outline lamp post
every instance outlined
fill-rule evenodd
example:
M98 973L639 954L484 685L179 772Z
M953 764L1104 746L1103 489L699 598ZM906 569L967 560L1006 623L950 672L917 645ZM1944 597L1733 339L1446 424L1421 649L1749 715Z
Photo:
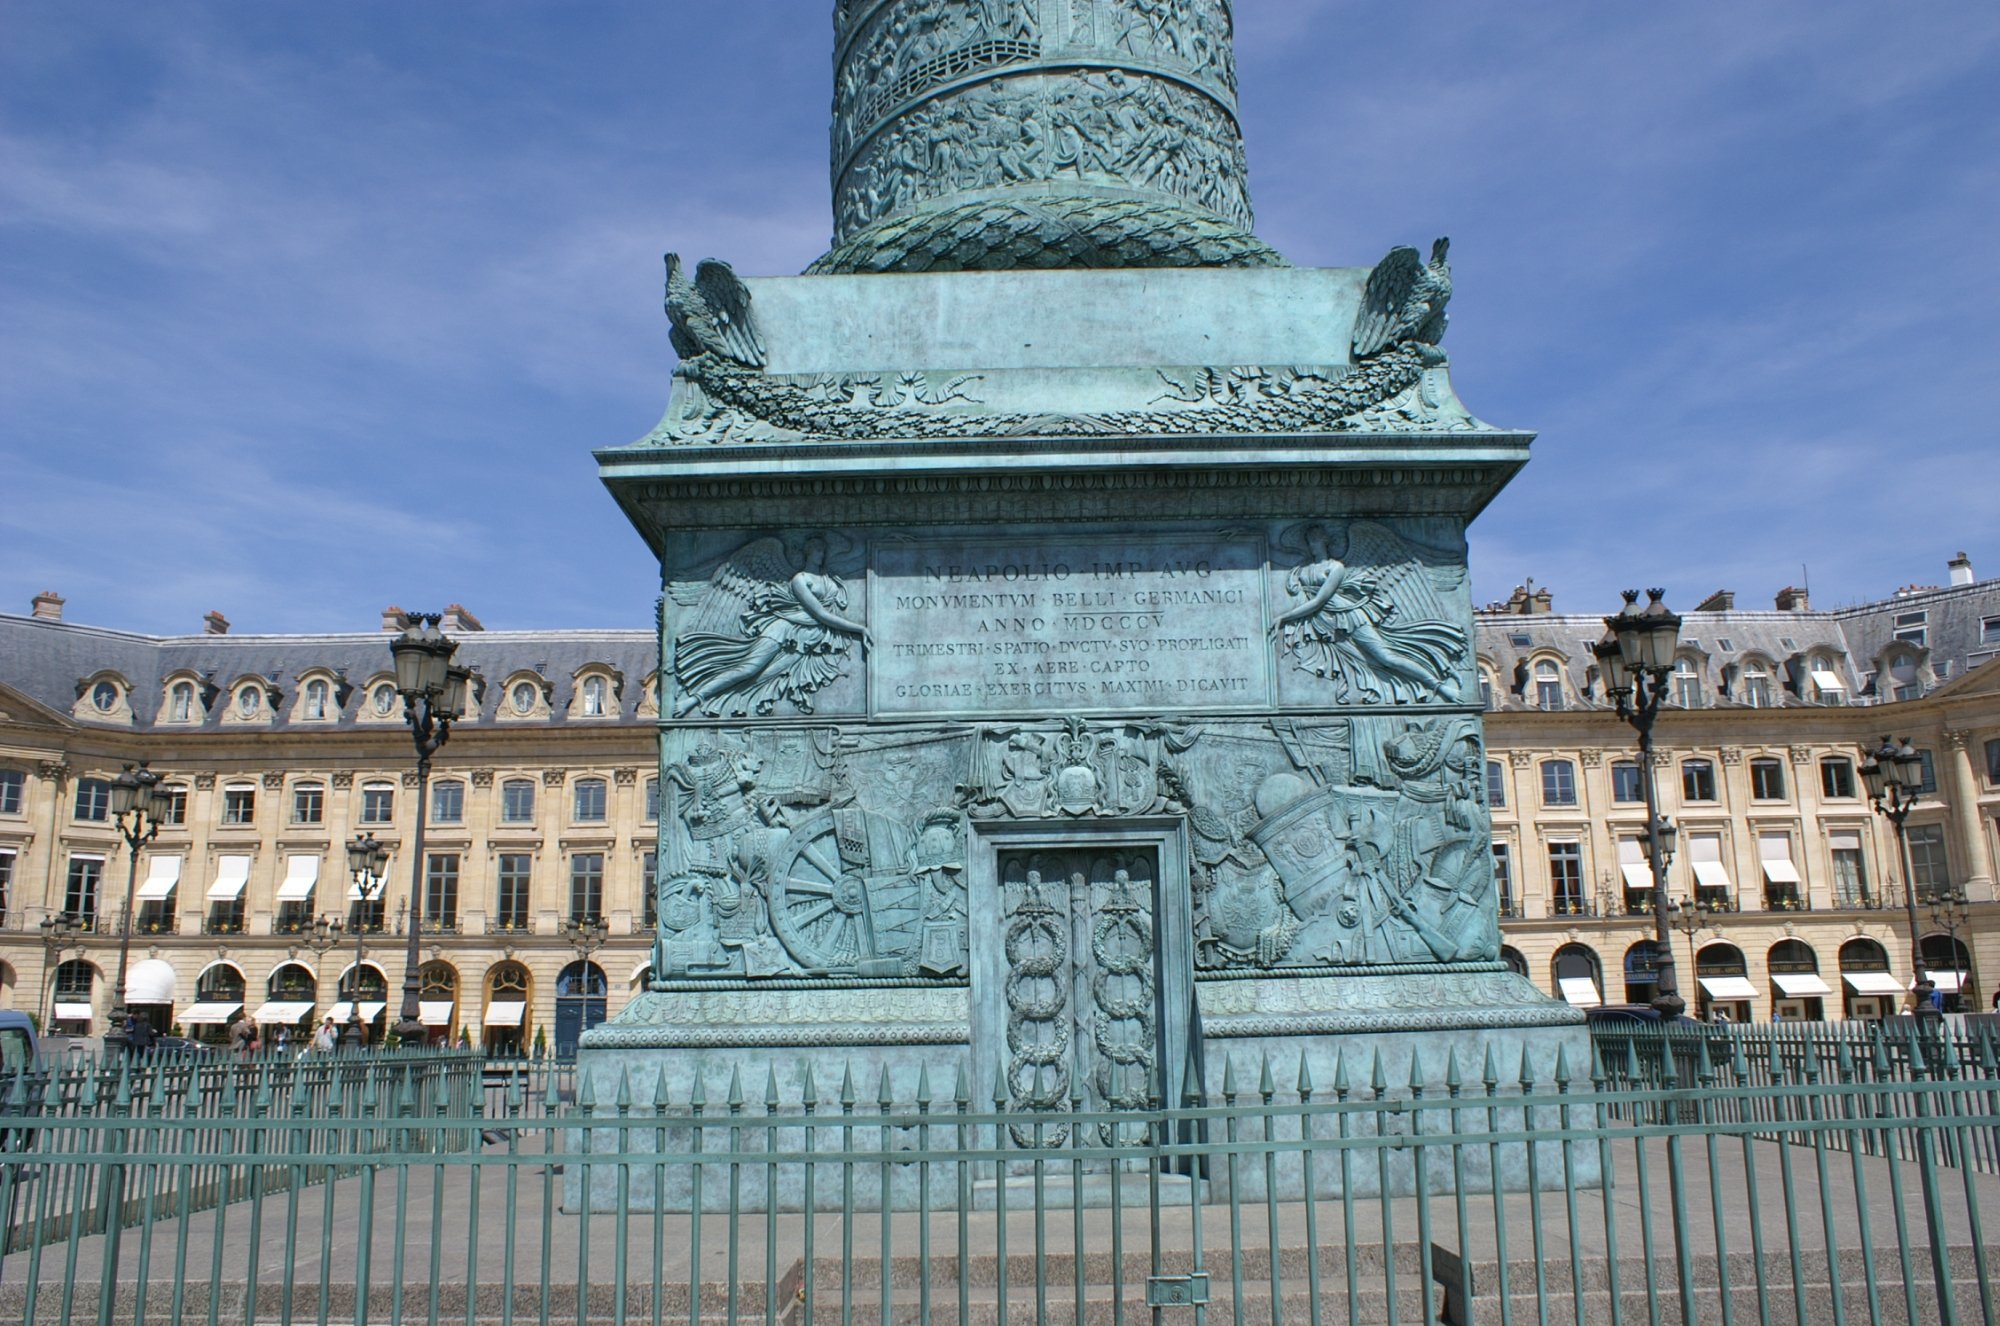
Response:
M1666 859L1672 844L1673 827L1660 817L1653 758L1652 727L1667 694L1682 619L1664 606L1662 589L1649 589L1647 606L1639 608L1637 591L1624 591L1625 606L1617 615L1605 618L1607 633L1595 650L1605 684L1620 717L1633 727L1638 737L1640 783L1646 810L1646 832L1644 837L1652 881L1657 961L1654 1006L1669 1021L1681 1015L1687 1005L1678 990L1669 923L1670 909L1666 894Z
M106 1050L126 1048L125 1022L128 1015L126 986L128 975L139 848L156 838L160 825L154 814L154 796L160 777L152 772L144 761L135 766L128 763L110 785L111 808L119 831L129 848L128 883L121 916L121 935L114 1001L104 1039Z
M343 921L337 916L320 915L301 931L301 942L314 953L313 973L316 992L321 980L321 966L325 954L340 943L343 937Z
M1698 953L1694 939L1700 931L1711 923L1709 918L1710 908L1697 900L1674 900L1669 905L1671 925L1688 939L1690 954L1690 971L1695 971L1698 965Z
M1927 911L1934 926L1945 931L1950 941L1954 967L1958 972L1959 996L1962 1002L1966 982L1971 973L1967 970L1959 970L1956 966L1960 949L1956 933L1971 919L1968 901L1962 890L1956 888L1934 895L1928 902Z
M45 951L45 969L49 991L49 1013L43 1029L45 1035L54 1022L55 978L61 955L75 942L81 952L80 928L67 913L60 913L40 921L40 929Z
M608 937L608 926L601 916L575 915L566 922L563 929L564 936L576 955L576 965L583 1001L579 1006L583 1011L579 1018L579 1033L589 1029L588 1020L589 1000L594 992L590 989L589 964L592 954L605 943Z
M1906 738L1899 742L1885 736L1879 749L1866 753L1860 771L1874 809L1892 823L1897 839L1899 864L1903 873L1905 908L1913 974L1912 995L1918 1017L1939 1012L1930 1002L1935 986L1924 971L1915 883L1907 839L1906 820L1919 799L1923 778L1922 760Z
M463 713L470 672L451 663L458 645L438 630L441 614L418 614L390 645L396 673L396 686L404 701L404 714L417 750L417 803L411 862L410 917L401 1010L396 1030L403 1043L421 1043L427 1033L420 1016L420 909L425 867L425 837L428 809L428 782L432 757L449 739L451 724Z
M360 975L365 952L366 908L379 899L385 881L383 875L388 856L388 848L370 835L356 835L346 846L348 866L353 882L352 896L358 903L352 928L356 945L356 956L348 991L350 1015L342 1034L343 1043L352 1049L360 1049L365 1042L360 1007ZM327 925L337 941L339 924L336 919Z

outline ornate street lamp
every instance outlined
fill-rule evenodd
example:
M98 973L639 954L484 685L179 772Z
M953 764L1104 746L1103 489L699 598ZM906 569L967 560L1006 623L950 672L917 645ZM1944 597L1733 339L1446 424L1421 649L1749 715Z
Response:
M1669 903L1670 924L1687 938L1690 954L1690 970L1695 971L1698 965L1698 952L1695 941L1700 931L1713 925L1711 907L1698 899L1674 900Z
M1647 606L1639 608L1637 591L1624 591L1625 606L1617 615L1605 618L1607 633L1595 650L1602 678L1619 714L1638 734L1640 783L1646 810L1645 844L1652 878L1656 949L1656 992L1652 1004L1666 1020L1679 1017L1687 1006L1678 989L1671 940L1666 868L1673 841L1673 827L1659 815L1651 729L1667 694L1682 619L1664 606L1662 589L1649 589Z
M1924 970L1914 876L1908 846L1906 820L1918 801L1923 781L1922 759L1905 738L1900 743L1885 736L1879 749L1866 753L1860 771L1874 809L1893 824L1898 844L1898 861L1903 874L1906 917L1914 981L1912 991L1917 1016L1938 1013L1930 1001L1935 987Z
M342 1033L343 1043L353 1050L361 1049L365 1039L360 1009L360 989L362 965L365 954L366 909L379 900L385 882L384 873L389 853L387 847L371 835L355 835L346 846L348 867L353 883L352 896L357 903L354 923L351 928L355 938L356 956L347 992L350 1009L348 1022ZM323 924L338 938L339 922L322 919L314 923L317 932Z
M126 1048L125 1022L128 1014L126 985L128 976L139 848L156 838L160 825L154 810L154 795L160 779L143 761L136 766L128 764L110 784L111 807L119 831L129 847L128 884L121 916L121 936L114 1002L104 1040L107 1051Z
M1959 931L1970 920L1970 906L1962 889L1953 888L1933 895L1926 905L1933 926L1945 931L1950 942L1955 971L1960 948L1957 936ZM1959 993L1961 1000L1969 972L1959 971L1960 986Z
M49 1008L48 1021L44 1023L44 1031L54 1023L55 977L61 955L74 943L81 954L82 946L80 941L81 927L66 912L42 919L40 929L45 952L45 968L49 990Z
M420 923L425 864L425 838L428 810L428 784L432 757L449 739L451 724L463 714L471 672L451 663L458 645L437 629L442 614L418 614L390 645L398 689L417 752L417 806L411 858L410 916L401 1011L395 1030L404 1044L420 1044L427 1034L420 1015Z

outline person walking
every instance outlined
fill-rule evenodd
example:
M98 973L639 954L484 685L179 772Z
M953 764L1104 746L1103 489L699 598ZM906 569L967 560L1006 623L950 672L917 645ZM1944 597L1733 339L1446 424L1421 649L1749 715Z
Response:
M313 1034L311 1046L314 1051L324 1053L334 1052L338 1042L338 1035L333 1018L329 1013Z

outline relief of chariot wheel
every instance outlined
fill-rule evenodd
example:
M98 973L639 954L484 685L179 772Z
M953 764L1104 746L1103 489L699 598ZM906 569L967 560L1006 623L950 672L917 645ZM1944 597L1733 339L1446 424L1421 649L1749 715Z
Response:
M852 973L866 965L879 975L883 963L914 963L914 935L909 922L921 914L920 887L900 871L904 864L901 851L890 860L874 861L868 855L888 855L883 844L907 842L909 832L896 822L865 811L846 811L849 834L859 828L868 847L856 860L854 843L843 857L836 811L824 808L802 818L776 853L770 885L771 920L784 945L807 970Z

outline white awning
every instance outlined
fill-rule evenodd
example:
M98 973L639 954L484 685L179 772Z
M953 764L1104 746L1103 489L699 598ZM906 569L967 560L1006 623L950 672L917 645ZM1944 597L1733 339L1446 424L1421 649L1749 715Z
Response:
M1691 862L1698 884L1702 887L1711 889L1730 890L1732 883L1726 869L1720 861L1698 861Z
M419 1019L426 1027L450 1026L456 1001L449 1000L435 1001L426 1000L419 1003Z
M1601 1005L1603 1001L1593 979L1585 977L1573 977L1571 978L1559 978L1558 983L1564 998L1570 1005L1577 1007L1591 1007Z
M201 1003L197 1002L179 1015L179 1021L191 1025L198 1024L219 1025L229 1023L243 1006L241 1002L217 1002Z
M296 1001L269 1001L259 1006L251 1015L253 1022L260 1024L294 1024L311 1012L315 1006L312 1002Z
M1844 681L1835 673L1821 669L1812 669L1810 675L1815 685L1822 691L1838 691L1846 689Z
M209 901L233 901L240 897L246 887L251 859L249 855L232 854L219 857L217 878L205 894Z
M176 1002L177 974L171 964L159 959L146 959L130 965L125 986L125 1002L129 1004L170 1005Z
M1865 995L1899 995L1904 993L1904 986L1891 973L1883 971L1843 972L1843 979L1854 993Z
M89 1021L93 1015L91 1005L87 1003L74 1003L56 1002L53 1006L53 1017L58 1020Z
M1755 1000L1757 993L1756 989L1747 978L1739 976L1699 977L1699 982L1712 998L1724 1000Z
M351 1021L353 1004L347 1000L333 1004L329 1012L337 1025L343 1025ZM371 1001L363 1000L360 1005L361 1021L372 1022L387 1006L385 1001Z
M1627 888L1636 890L1653 888L1653 881L1650 865L1645 863L1628 863L1621 863L1621 871Z
M163 856L154 856L151 860L147 877L139 886L136 893L137 900L154 901L163 900L171 896L177 886L183 859L177 855Z
M487 1004L481 1024L485 1027L516 1027L522 1025L527 1004L523 1001L497 1001Z
M1947 993L1956 993L1961 990L1967 973L1962 971L1944 970L1927 970L1926 974L1937 989Z
M1761 863L1766 877L1770 882L1780 884L1800 884L1800 876L1793 862L1789 858L1781 859L1766 856Z
M1786 997L1814 997L1830 995L1833 991L1821 977L1813 973L1774 973L1770 978Z
M312 895L317 879L321 859L315 855L293 855L288 857L286 874L276 894L277 900L281 902L298 902L308 900Z

